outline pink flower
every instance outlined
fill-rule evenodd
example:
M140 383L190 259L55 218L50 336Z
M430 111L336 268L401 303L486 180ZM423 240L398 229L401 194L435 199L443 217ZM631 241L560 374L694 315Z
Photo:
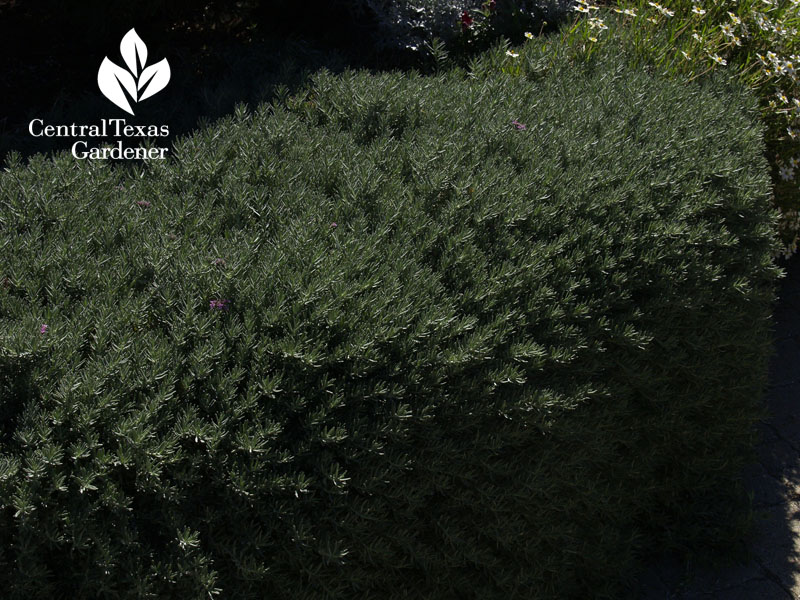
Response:
M226 299L214 299L210 301L210 308L213 310L226 310L230 307L228 305L230 301Z
M217 258L214 260L214 264L217 266L225 267L226 265L226 263L224 259L222 258Z
M148 201L141 200L136 202L137 205L144 208L150 208L151 205L152 204Z
M517 130L525 130L527 126L521 123L516 120L512 120L511 124L515 126Z
M43 334L47 332L48 330L48 325L46 324L42 324L39 329L40 334Z
M338 226L336 222L332 222L330 226L330 227L335 229L335 228L339 227Z

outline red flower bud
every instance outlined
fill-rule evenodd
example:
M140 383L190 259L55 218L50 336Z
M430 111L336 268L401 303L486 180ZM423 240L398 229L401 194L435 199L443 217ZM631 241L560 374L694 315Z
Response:
M467 11L463 11L461 16L461 20L462 30L465 31L470 28L473 24L473 20Z

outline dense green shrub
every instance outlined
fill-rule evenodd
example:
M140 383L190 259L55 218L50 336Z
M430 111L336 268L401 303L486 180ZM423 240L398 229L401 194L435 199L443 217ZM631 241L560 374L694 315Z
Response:
M531 78L347 74L320 74L308 93L250 115L244 110L177 143L173 159L127 172L104 162L36 157L24 166L14 157L0 180L0 584L4 598L202 598L219 591L224 598L612 598L646 551L724 546L739 534L736 477L760 412L775 266L767 168L753 100L736 87L679 85L604 59L573 70L561 62Z

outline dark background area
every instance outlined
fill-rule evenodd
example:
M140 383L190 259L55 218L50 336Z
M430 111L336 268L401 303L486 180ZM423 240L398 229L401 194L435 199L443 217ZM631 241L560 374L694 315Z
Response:
M417 68L426 70L438 64L426 47L436 37L448 42L448 57L466 65L469 57L501 36L521 44L524 31L547 31L557 26L557 18L538 6L541 0L516 0L500 3L491 12L491 25L478 36L461 37L457 10L451 23L441 14L439 24L429 29L408 16L399 17L389 9L393 3L367 0L169 0L0 0L0 166L12 151L26 156L69 148L76 139L32 137L27 130L31 119L42 119L46 125L98 125L103 118L125 118L128 124L168 125L171 139L158 138L157 145L167 147L173 137L190 132L201 123L231 112L239 102L253 107L263 102L284 98L305 83L311 74L323 67L335 72L347 67L377 70ZM148 48L148 65L167 57L171 72L170 84L157 95L136 104L134 118L106 99L97 88L97 72L105 56L121 66L120 40L133 27ZM93 142L117 144L117 137ZM482 0L474 0L475 10L482 6Z
M381 54L368 43L375 19L367 10L354 11L338 0L309 0L301 3L254 0L104 2L100 0L0 0L0 164L12 150L26 157L34 153L69 148L75 140L62 138L34 138L27 132L30 119L43 118L46 124L95 124L103 118L124 118L131 124L168 124L172 137L192 130L202 120L213 119L231 111L239 101L254 105L300 86L309 74L323 66L335 71L347 66L375 68L398 63L398 57ZM133 27L148 47L148 65L167 57L172 73L169 85L157 95L138 104L133 118L103 97L97 86L97 71L105 55L118 64L123 64L119 52L120 39Z

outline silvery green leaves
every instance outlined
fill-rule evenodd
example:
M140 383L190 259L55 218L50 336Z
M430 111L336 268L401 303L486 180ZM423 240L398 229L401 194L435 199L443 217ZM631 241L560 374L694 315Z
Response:
M98 85L103 95L116 105L130 114L134 114L130 101L135 103L150 97L163 89L169 81L171 73L167 58L146 67L147 55L147 46L132 28L123 38L120 45L120 52L127 68L120 67L105 56L98 72Z

